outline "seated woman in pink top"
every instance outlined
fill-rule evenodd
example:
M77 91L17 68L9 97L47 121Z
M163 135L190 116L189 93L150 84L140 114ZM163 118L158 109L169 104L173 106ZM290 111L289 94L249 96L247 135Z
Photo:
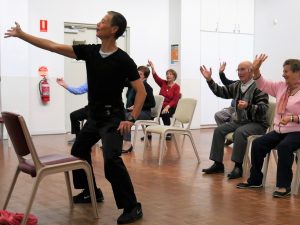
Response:
M161 79L157 74L153 65L152 61L148 60L148 64L150 65L152 72L153 77L155 81L160 87L161 88L159 94L160 95L164 96L164 100L162 110L160 115L163 121L164 125L168 125L172 124L170 119L173 115L175 112L180 96L180 87L175 81L177 77L177 75L176 71L172 69L168 69L166 72L166 80ZM170 141L171 137L168 133L166 139Z
M247 183L241 183L237 185L237 188L258 188L262 187L262 181L263 175L261 171L263 164L264 158L272 149L276 148L278 152L278 161L276 183L277 190L273 192L273 197L284 197L290 195L292 178L293 174L292 169L294 158L293 152L300 148L300 76L300 60L296 59L289 59L284 62L283 67L283 77L286 81L276 82L268 81L263 78L260 72L260 67L267 57L266 55L262 54L260 56L256 57L253 63L254 79L259 89L276 98L276 110L274 120L274 130L255 140L252 145L251 154L251 162L252 166L250 172L250 176L247 181Z

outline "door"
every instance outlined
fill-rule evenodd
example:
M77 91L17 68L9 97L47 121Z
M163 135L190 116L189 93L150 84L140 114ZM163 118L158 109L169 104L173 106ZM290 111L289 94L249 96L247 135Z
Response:
M69 45L84 44L96 44L102 41L96 37L96 25L89 24L71 23L64 23L64 43ZM88 81L86 73L85 62L65 57L64 64L64 80L68 85L77 87ZM70 113L87 105L88 103L87 94L79 95L74 95L65 90L65 126L66 132L70 132L71 128L70 119ZM117 43L118 47L128 52L129 48L129 41L126 36L129 36L129 27L126 31L122 37L118 38Z

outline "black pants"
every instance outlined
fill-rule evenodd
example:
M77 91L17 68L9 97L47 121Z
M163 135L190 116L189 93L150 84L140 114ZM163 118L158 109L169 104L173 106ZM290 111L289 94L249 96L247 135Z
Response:
M86 107L81 108L70 113L71 129L71 133L77 135L79 133L80 129L80 122L87 119L88 117L88 106L84 106Z
M263 174L261 171L265 157L272 149L276 148L278 153L278 163L277 170L276 187L281 188L286 188L291 186L292 179L293 175L292 170L292 166L294 158L293 152L300 148L300 132L294 132L290 133L282 134L273 131L261 137L254 140L252 145L251 154L251 163L250 178L248 179L248 183L260 185L262 182Z
M78 135L74 144L71 150L71 154L80 158L87 160L92 167L91 152L91 148L100 138L102 141L102 145L104 161L105 178L111 183L116 203L119 209L126 208L130 208L136 205L137 202L132 183L130 177L121 157L122 146L123 138L117 129L120 123L121 119L117 117L113 117L101 123L92 120L88 120ZM88 184L86 176L83 170L75 170L73 173L73 177L74 187L77 189L88 189ZM95 178L93 173L94 184L96 185Z
M160 115L163 121L164 125L171 125L171 120L170 120L175 112L176 108L171 107L170 109L169 107L169 113L162 114L162 112Z

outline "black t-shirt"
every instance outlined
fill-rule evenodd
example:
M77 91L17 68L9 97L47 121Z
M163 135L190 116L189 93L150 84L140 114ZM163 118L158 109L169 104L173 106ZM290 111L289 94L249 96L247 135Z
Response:
M120 49L104 59L99 53L101 45L75 45L73 48L78 60L84 60L86 63L87 78L88 86L88 101L91 118L96 120L100 119L102 114L107 110L107 106L114 110L123 110L124 106L122 100L122 93L126 80L133 81L140 78L137 70L137 66L127 53Z

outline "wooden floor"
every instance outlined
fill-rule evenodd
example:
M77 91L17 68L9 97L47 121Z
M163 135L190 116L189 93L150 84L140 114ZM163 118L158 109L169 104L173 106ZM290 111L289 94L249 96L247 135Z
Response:
M270 166L267 180L266 187L260 190L239 190L234 186L244 179L227 180L227 173L231 170L233 165L230 159L232 148L225 148L224 158L226 174L204 175L201 170L211 165L211 161L208 160L212 136L212 129L193 130L193 134L202 162L198 164L188 138L184 142L181 157L179 158L172 143L168 143L168 150L165 155L162 166L158 166L158 136L153 136L152 141L152 147L148 149L143 158L143 142L138 140L136 151L122 156L130 173L138 199L142 204L144 215L143 219L134 223L138 225L247 225L285 225L300 224L300 196L294 196L284 199L276 199L272 197L275 181L275 169L273 159ZM104 194L105 201L98 204L101 219L94 219L90 204L79 204L70 210L63 175L51 175L42 181L32 208L31 213L37 216L40 225L109 225L116 224L117 217L123 212L116 208L110 185L104 177L102 151L96 148L93 151L94 168L97 182ZM17 160L12 149L8 149L7 141L2 141L0 145L0 206L2 206L17 164ZM40 153L53 152L70 152L70 147L66 144L70 136L66 135L56 135L34 136L33 139L37 149ZM15 212L23 212L28 201L28 197L31 190L32 178L21 174L7 210ZM77 189L73 191L74 195L78 193Z

